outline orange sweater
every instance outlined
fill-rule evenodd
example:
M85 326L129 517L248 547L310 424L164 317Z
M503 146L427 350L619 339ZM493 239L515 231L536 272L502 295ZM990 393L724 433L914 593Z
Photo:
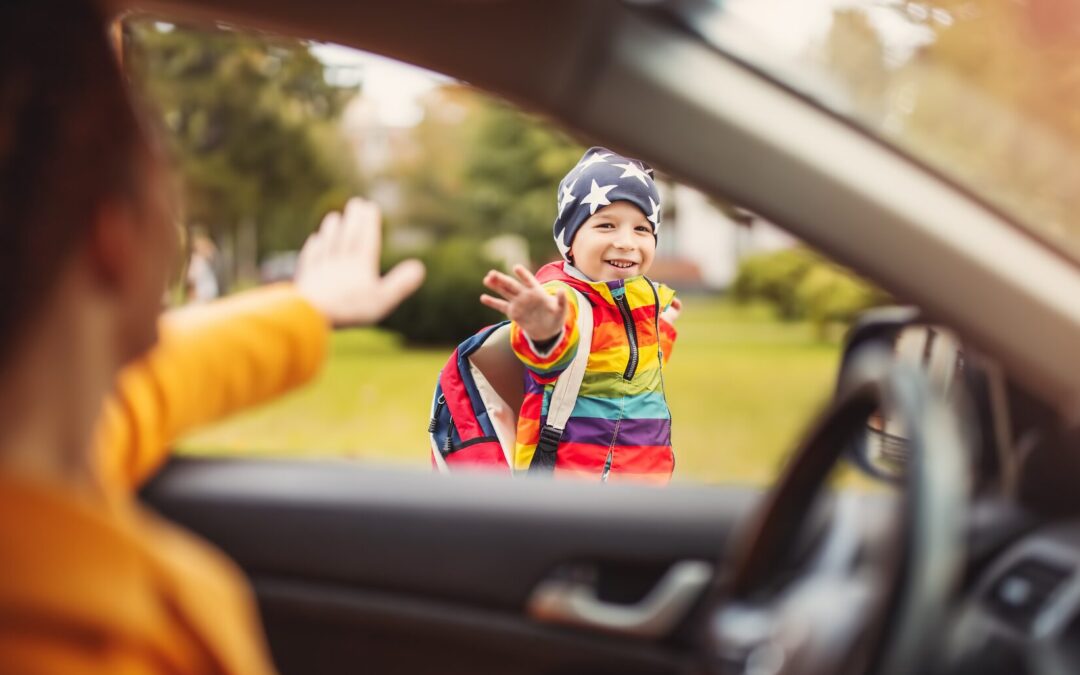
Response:
M287 284L243 294L221 302L170 313L163 318L160 344L145 358L120 375L117 396L107 404L97 439L101 496L75 494L60 484L43 484L0 472L0 673L131 674L190 673L255 674L272 672L251 597L238 569L221 553L141 508L131 496L135 487L161 465L171 442L183 432L296 387L311 378L324 360L328 330L325 320Z

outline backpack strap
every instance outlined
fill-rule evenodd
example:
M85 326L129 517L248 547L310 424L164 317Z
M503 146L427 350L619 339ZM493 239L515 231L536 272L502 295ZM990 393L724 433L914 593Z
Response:
M566 425L575 406L586 369L592 345L593 315L591 303L580 291L571 287L570 290L576 295L578 312L577 321L579 336L578 348L574 358L568 367L558 376L548 407L548 413L545 426L541 428L539 441L529 468L529 473L551 473L555 468L557 450Z

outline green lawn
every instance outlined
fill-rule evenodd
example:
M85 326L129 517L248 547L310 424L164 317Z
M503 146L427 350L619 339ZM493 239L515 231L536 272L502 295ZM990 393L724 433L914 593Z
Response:
M677 459L676 480L767 483L809 419L830 397L838 359L838 345L819 340L808 325L778 323L764 307L739 307L720 300L690 297L678 325L680 335L664 379L674 422L673 437ZM426 430L431 394L438 373L450 351L405 349L391 334L375 330L357 330L334 335L331 358L320 377L304 390L185 438L180 445L182 453L243 455L340 456L405 463L425 470L429 465Z

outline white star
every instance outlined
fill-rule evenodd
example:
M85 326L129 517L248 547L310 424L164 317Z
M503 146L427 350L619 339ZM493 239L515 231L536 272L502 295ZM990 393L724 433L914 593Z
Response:
M596 210L599 206L603 206L611 204L607 197L607 193L616 187L617 184L607 185L600 188L594 178L591 182L590 192L586 197L582 199L582 204L590 204L590 215L595 214Z
M654 232L658 229L659 223L659 204L654 202L651 197L648 197L650 205L652 211L651 215L647 216L647 219L654 224Z
M568 186L564 186L562 193L562 197L559 204L559 212L560 216L566 207L577 198L572 195L572 191L578 179L576 179Z
M580 165L580 170L583 171L594 163L606 163L606 158L610 157L611 153L598 153L593 154Z
M565 242L566 233L564 232L561 239L556 239L556 243L557 247L564 259L567 259L569 262L569 255L570 247Z
M632 163L628 162L624 164L614 164L614 166L625 169L619 178L632 177L639 179L644 185L648 186L648 174L640 168Z

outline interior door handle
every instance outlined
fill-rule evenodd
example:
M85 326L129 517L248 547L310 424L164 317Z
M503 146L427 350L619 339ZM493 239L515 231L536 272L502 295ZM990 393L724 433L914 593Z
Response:
M529 615L540 621L557 623L649 638L657 638L667 635L685 615L712 578L713 565L702 561L681 561L674 564L641 601L628 605L608 602L598 599L594 585L571 580L549 579L542 582L535 588L528 601L527 608Z

